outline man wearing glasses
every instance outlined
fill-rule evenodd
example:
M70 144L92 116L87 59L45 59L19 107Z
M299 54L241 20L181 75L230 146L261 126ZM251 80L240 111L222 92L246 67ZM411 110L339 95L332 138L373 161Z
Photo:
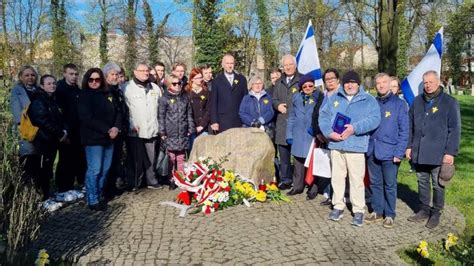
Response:
M158 85L149 81L150 72L149 67L146 63L137 63L134 72L134 76L132 80L128 82L124 89L124 95L126 104L129 110L129 130L127 144L127 157L128 185L131 190L136 190L143 186L143 177L147 178L146 179L147 188L154 189L161 188L156 177L154 169L155 161L155 150L158 133L158 100L162 95L161 91Z
M280 178L279 188L283 190L290 189L292 186L293 181L291 173L291 144L287 143L286 138L286 134L289 109L292 103L293 95L299 93L300 89L299 85L300 75L297 70L296 61L295 57L291 55L286 55L282 57L283 73L280 78L276 81L272 97L274 109L277 111L276 124L276 131L275 142L278 146Z

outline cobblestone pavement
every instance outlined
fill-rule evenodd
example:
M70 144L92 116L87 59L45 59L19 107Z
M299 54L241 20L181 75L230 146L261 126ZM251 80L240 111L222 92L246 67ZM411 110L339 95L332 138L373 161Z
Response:
M292 203L279 205L272 203L254 204L249 208L242 205L214 213L207 217L200 214L179 218L177 209L169 206L161 206L160 202L173 200L177 191L159 190L144 190L137 194L128 193L109 203L109 210L102 213L95 213L88 210L83 203L77 203L67 207L50 216L42 228L42 232L34 248L45 248L53 258L59 258L80 264L105 265L206 264L309 264L335 265L404 264L395 252L401 247L417 243L422 239L439 239L446 236L447 232L461 232L465 226L464 218L456 208L447 207L442 217L442 223L434 230L425 229L424 224L410 223L406 219L413 212L406 202L416 204L416 194L412 192L401 193L397 208L398 212L394 228L390 229L383 228L381 223L355 227L350 225L352 217L346 209L344 219L336 223L327 219L329 209L318 205L322 198L319 194L314 201L307 201L304 194L294 197Z

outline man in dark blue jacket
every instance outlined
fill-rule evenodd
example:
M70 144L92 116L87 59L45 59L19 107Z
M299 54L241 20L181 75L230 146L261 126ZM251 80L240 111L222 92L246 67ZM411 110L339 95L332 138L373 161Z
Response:
M223 73L219 73L213 81L213 87L211 93L211 109L210 118L211 128L215 133L219 133L231 128L241 127L242 125L239 115L239 110L241 102L244 96L248 94L247 81L244 76L234 71L235 60L233 56L229 54L223 55L222 63Z
M440 211L444 208L445 190L444 186L439 183L439 175L442 164L454 165L454 158L458 153L460 140L461 122L459 105L456 99L444 93L440 83L439 74L435 71L427 71L423 76L424 92L416 97L410 109L410 135L405 156L414 163L418 181L420 209L416 214L408 218L409 221L422 222L429 219L426 225L430 229L434 228L439 224L440 218ZM433 190L433 207L430 206L431 194L430 179Z
M380 73L375 76L377 94L376 98L380 108L381 116L381 122L378 128L371 135L367 154L367 161L370 178L370 187L372 192L371 201L373 212L366 216L365 220L367 224L380 221L385 217L383 224L384 228L392 228L394 219L396 214L395 210L397 197L397 178L398 170L401 160L404 156L409 137L408 108L407 104L397 96L393 94L390 89L390 83L391 79L389 75L385 73Z

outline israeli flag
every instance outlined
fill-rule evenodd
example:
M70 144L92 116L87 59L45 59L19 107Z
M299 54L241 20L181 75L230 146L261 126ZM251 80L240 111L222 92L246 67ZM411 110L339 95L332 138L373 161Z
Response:
M315 40L314 31L311 20L310 20L307 27L306 32L296 55L296 59L298 71L302 74L310 74L314 78L316 87L324 84L323 83L321 69L319 59L318 52Z
M436 34L432 44L426 54L420 62L412 71L405 80L402 81L401 86L402 91L405 99L410 106L412 104L416 96L423 93L424 86L422 77L425 72L432 70L436 71L440 76L441 70L441 61L443 49L443 28L441 28Z

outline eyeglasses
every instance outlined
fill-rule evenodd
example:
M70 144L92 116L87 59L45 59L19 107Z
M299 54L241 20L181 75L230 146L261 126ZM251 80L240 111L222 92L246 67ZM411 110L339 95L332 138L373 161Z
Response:
M170 83L174 86L181 85L181 82L172 82Z
M314 85L303 85L302 87L303 89L308 88L314 88Z
M88 81L88 83L94 83L92 82L99 83L101 82L101 78L89 78Z

